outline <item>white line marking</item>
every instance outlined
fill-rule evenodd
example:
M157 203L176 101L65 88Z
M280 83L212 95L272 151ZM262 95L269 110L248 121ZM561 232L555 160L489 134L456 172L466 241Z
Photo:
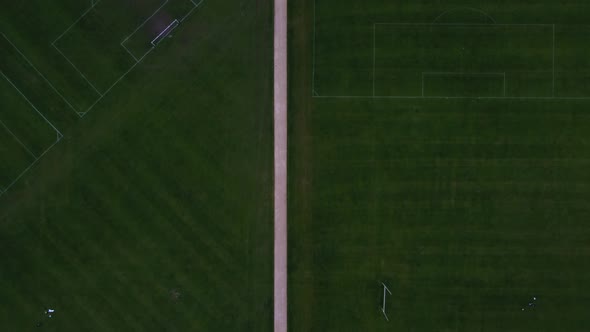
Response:
M442 71L426 71L421 73L428 76L429 75L436 76L434 75L456 76L470 76L474 77L481 76L483 77L488 76L503 76L505 72L462 72Z
M15 184L35 165L36 165L39 160L48 152L58 143L62 140L59 138L50 146L36 159L25 169L18 175L16 179L11 182L8 186L4 188L4 191L0 193L0 196L4 195L11 187Z
M18 92L27 102L50 126L58 133L61 134L59 130L38 110L34 105L16 86L2 71L0 71L0 75L1 75L8 81L10 85L14 87Z
M426 26L485 26L489 27L504 26L545 26L549 27L554 24L492 24L470 23L409 23L387 22L377 22L376 25L408 25L413 26L411 25Z
M372 95L375 96L375 84L376 66L376 26L377 25L373 24L373 73Z
M553 24L553 64L552 62L553 70L553 75L552 90L552 95L555 96L555 24Z
M52 42L52 46L53 45L60 39L73 27L86 15L102 0L98 0L92 4L90 8L89 8L77 19L64 31Z
M316 51L316 0L314 0L313 5L313 31L312 52L312 96L315 91L315 71Z
M156 48L152 48L148 51L132 66L118 79L106 90L104 94L93 103L84 113L85 116L100 100L109 93L112 88L113 88L128 74L152 51Z
M555 97L555 24L501 24L495 23L491 24L473 23L418 23L384 22L373 22L373 80L372 84L373 93L369 96L321 96L312 94L312 98L319 98L323 97L334 98L389 98L404 99L427 98L441 98L448 99L465 98L472 99L476 98L485 99L499 98L512 99L551 99ZM421 96L376 96L375 91L376 61L376 25L423 26L483 26L487 27L504 26L533 26L552 27L553 31L553 90L552 97L506 97L506 72L490 73L480 73L485 74L503 76L503 96L499 97L482 97L434 96L426 97L424 91L425 87L424 74L445 74L445 72L423 72L422 77ZM569 97L568 99L590 99L590 97ZM448 72L448 74L454 74L454 72Z
M124 43L130 38L140 29L154 16L169 2L169 0L165 0L160 7L159 7L146 19L130 34L121 42Z
M99 96L102 96L102 94L90 81L77 67L77 66L73 64L67 56L54 44L53 45L53 46L66 60L80 75L92 88Z
M422 72L421 79L422 77L421 82L422 80L421 85L421 96L424 97L425 83L424 74L426 73Z
M77 111L72 105L57 89L31 62L21 51L18 47L16 47L4 33L0 33L15 49L25 60L46 82L54 91L57 95L58 94L61 98L72 110Z
M6 129L8 133L10 133L13 138L35 159L38 157L28 148L26 146L9 128L5 125L5 123L0 120L0 125Z
M41 117L56 131L56 141L50 146L29 165L25 170L20 173L18 177L14 180L6 187L0 187L0 196L4 195L6 192L48 152L63 138L63 135L31 102L13 83L1 70L0 73L18 92ZM155 48L151 47L142 57L138 59L128 51L136 60L136 63L130 68L106 90L104 94L100 94L96 88L87 80L87 81L95 90L101 96L84 112L76 112L81 118L90 110L115 86L145 58ZM86 80L86 78L54 44L60 39L75 25L91 10L101 1L98 0L87 10L54 41L52 45ZM204 0L201 0L198 4L191 0L194 6L188 14L184 16L181 22L189 16ZM59 93L51 83L35 68L40 75L45 79L47 83L51 85L55 92L59 94ZM34 67L22 53L13 45L29 64ZM69 102L60 94L60 95L69 106L73 108ZM8 38L2 34L8 41L12 44ZM136 32L141 26L135 30Z
M440 71L436 72L433 71L429 72L422 72L422 94L421 92L422 97L425 97L425 76L454 76L477 77L502 77L503 83L502 94L505 98L506 92L506 76L505 72L460 72ZM455 97L473 98L477 97L457 96ZM442 98L447 98L446 96L442 96ZM504 97L496 96L499 98L503 98ZM435 96L428 96L431 97L437 97Z
M204 0L202 0L197 3L196 4L193 0L189 0L193 3L194 6L186 15L181 18L180 22L182 22L192 14L194 10L195 10L202 4Z
M169 0L165 0L155 11L138 26L126 37L123 40L120 44L134 59L137 63L150 52L151 52L154 45L152 43L152 48L151 48L146 52L138 59L125 45L125 43L153 17L169 2ZM180 22L190 14L196 7L195 3L191 0L189 1L195 5L188 14L183 17ZM202 3L203 0L201 0Z
M125 48L137 62L139 61L136 56L123 45L139 30L152 18L170 1L166 0L147 18L134 30L126 37L123 40L120 44ZM189 0L194 6L187 14L182 17L179 21L181 23L192 14L195 9L201 5L204 0L202 0L197 3L191 0ZM151 52L151 48L148 52L144 53L141 57L143 57L149 52Z
M138 62L138 60L132 52L125 46L123 42L120 43L120 44L127 52L135 61L136 62Z
M477 97L455 96L385 96L356 95L322 95L320 96L313 96L313 98L338 99L407 99L477 99L484 100L488 99L507 100L543 100L547 101L554 100L590 100L590 97L524 97L526 96L519 97L515 96L499 97L492 97L494 96L487 97L481 96Z
M149 49L139 58L130 51L124 44L140 29L164 7L170 0L165 0L157 9L123 40L120 44L135 61L135 63L124 73L107 89L102 94L98 90L84 75L59 49L55 44L62 37L86 15L87 15L89 11L97 5L102 0L97 0L92 7L87 10L54 41L52 45L78 72L94 90L100 96L83 112L76 112L81 118L87 114L90 110L94 108L99 101L100 101L125 77L149 54L156 48L153 46ZM192 0L188 0L195 6L179 21L182 22L192 14L196 8L202 4L204 0L202 0L196 3Z
M1 70L0 75L4 77L6 80L27 102L56 132L56 141L45 150L45 151L35 158L36 159L15 178L8 186L4 187L0 193L0 196L4 195L20 178L32 168L35 164L63 138L62 134L31 102L14 84Z

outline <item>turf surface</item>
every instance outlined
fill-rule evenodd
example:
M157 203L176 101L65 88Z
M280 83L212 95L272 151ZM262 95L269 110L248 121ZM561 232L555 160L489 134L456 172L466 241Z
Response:
M200 9L174 31L174 37L163 42L81 119L27 62L13 49L2 43L0 68L65 136L0 199L0 327L5 331L269 331L272 327L272 11L271 2L205 1ZM76 19L88 6L77 1L6 3L0 15L0 29L76 109L84 110L96 97L50 43ZM126 66L119 66L130 59L106 52L111 46L102 42L120 41L118 34L113 40L96 28L95 39L85 40L101 52L89 52L87 47L74 40L83 30L74 32L58 44L74 58L86 51L94 79L102 89ZM1 79L0 120L7 124L24 122L21 112L31 111L20 96ZM15 161L28 155L13 141L7 149L4 145L12 137L0 128L1 172L23 168ZM141 2L102 1L96 5L98 15L106 12L99 6L121 7L121 12L141 6ZM33 123L21 132L32 135L32 141L46 143L46 134ZM57 309L51 320L42 313L47 307ZM119 27L101 22L96 27ZM99 15L94 20L108 19Z
M376 0L363 2L316 0L291 3L290 11L289 280L289 323L291 331L582 331L588 330L589 272L589 184L590 101L551 97L588 97L589 64L584 36L590 7L576 2L538 1L526 4L460 1L451 6L437 1L415 1L404 3ZM408 34L377 32L376 70L373 76L373 27L375 22L488 24L489 16L498 24L555 24L555 77L539 29L530 29L530 40L520 44L524 37L500 40L497 33L487 37L497 47L490 49L463 26L458 33L436 31L440 48L432 48L432 33L414 30ZM458 79L453 75L428 82L432 95L467 98L421 98L421 71L485 72L506 71L507 96L515 99L485 99L503 92L496 78ZM380 282L385 282L393 294L387 298L387 322L381 310L383 290ZM471 58L451 53L462 47L487 54ZM401 92L417 99L373 98L373 79L379 98ZM537 296L536 307L527 306ZM549 99L525 99L533 95ZM393 56L406 62L390 61Z

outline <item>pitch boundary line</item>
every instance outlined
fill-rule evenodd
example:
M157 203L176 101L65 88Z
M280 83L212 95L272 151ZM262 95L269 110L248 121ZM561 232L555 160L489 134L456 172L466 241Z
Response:
M552 96L555 96L555 25L554 23L552 28L553 32L553 41L552 68L553 73L552 74Z
M13 132L6 126L4 122L0 120L0 125L5 128L8 133L18 142L20 146L26 150L29 154L31 156L35 159L38 157L28 148L27 147Z
M76 110L73 106L57 89L33 64L16 45L3 33L0 32L0 33L4 39L8 41L8 42L22 57L45 81L52 89L72 110L76 111Z
M53 45L67 33L72 28L100 2L102 0L96 0L95 2L91 2L91 6L85 11L64 31L51 43Z
M124 78L148 55L156 48L152 48L147 52L133 65L121 76L107 89L101 97L97 99L94 103L90 105L84 113L84 115L88 112L110 92L120 81Z
M93 85L90 81L77 67L55 44L51 44L64 58L79 74L90 86L98 95L102 97L103 94Z
M316 50L316 0L314 0L313 3L313 31L312 52L312 83L311 81L312 89L312 95L317 94L315 90L315 72Z
M506 97L506 72L462 72L440 71L436 72L432 71L433 72L421 72L421 78L422 76L421 85L422 83L421 90L421 96L424 97L425 95L425 77L430 76L455 76L478 77L502 77L503 83L502 92L503 96L495 96L498 97L502 97L502 98Z
M169 2L169 0L165 0L155 11L138 26L137 25L136 29L131 32L120 44L127 52L131 54L134 59L138 62L140 61L130 52L124 44L138 31L152 18ZM155 46L152 46L145 54L144 52L144 56L151 51Z
M373 55L372 82L372 95L375 96L376 92L375 93L376 85L375 81L376 77L376 26L377 25L373 24Z
M489 97L481 96L468 97L466 96L423 96L419 95L409 96L383 96L375 95L377 96L365 95L315 95L311 98L338 99L454 99L491 100L543 100L547 101L554 100L590 100L590 97L541 97L511 96L501 97L487 96Z
M23 145L23 146L31 155L34 159L32 163L27 167L11 182L5 187L0 187L0 197L4 195L8 190L24 176L33 166L63 138L63 134L38 110L34 105L10 79L0 70L0 75L18 92L20 96L24 98L29 105L38 113L48 125L52 127L56 133L56 140L46 149L38 156L36 156L28 149ZM5 128L10 132L11 132L4 124L0 121ZM20 142L20 141L14 134L13 136Z
M3 187L3 189L0 193L0 197L2 196L12 187L33 167L39 162L39 160L43 158L49 151L53 149L54 146L60 142L63 137L58 137L54 143L52 144L40 155L26 168L9 184L5 187Z
M198 8L203 2L205 0L201 0L197 3L196 4L193 0L189 0L194 6L185 16L180 19L180 21L181 23L192 14L192 12Z
M54 91L68 106L70 108L76 113L77 113L79 117L82 117L83 112L79 112L79 110L73 106L65 96L61 94L57 88L53 85L49 79L44 76L24 54L5 34L0 32L0 33L23 58L45 81Z
M136 63L139 62L139 61L133 53L125 46L123 42L120 43L120 44L135 61Z
M60 131L42 114L26 96L2 71L0 71L0 75L1 75L8 81L10 85L14 87L18 92L27 102L50 126L59 134L57 135L62 135Z
M78 68L72 62L55 44L65 35L81 20L102 0L98 0L95 2L91 2L91 6L85 11L64 31L51 43L51 46L55 48L64 58L79 74L90 86L98 95L102 97L102 95L100 92Z
M410 23L396 22L375 22L372 24L379 25L398 25L421 26L492 26L490 27L497 26L543 26L550 27L554 25L554 24L529 23L414 23L408 22Z

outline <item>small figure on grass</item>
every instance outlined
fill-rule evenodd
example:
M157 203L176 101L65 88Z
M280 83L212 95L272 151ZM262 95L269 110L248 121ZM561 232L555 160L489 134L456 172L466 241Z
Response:
M56 311L53 309L48 309L44 312L50 319L52 316L52 314Z
M536 305L537 297L535 296L534 295L532 301L528 303L527 307L530 309L533 309ZM521 310L521 311L525 311L526 306L525 308L524 306Z
M170 289L169 291L169 295L172 301L176 302L179 301L182 296L182 293L177 289Z

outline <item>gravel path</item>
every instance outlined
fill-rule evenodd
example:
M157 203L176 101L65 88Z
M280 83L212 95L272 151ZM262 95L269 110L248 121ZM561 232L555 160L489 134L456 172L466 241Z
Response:
M274 332L287 332L287 327L287 0L275 0L274 27Z

